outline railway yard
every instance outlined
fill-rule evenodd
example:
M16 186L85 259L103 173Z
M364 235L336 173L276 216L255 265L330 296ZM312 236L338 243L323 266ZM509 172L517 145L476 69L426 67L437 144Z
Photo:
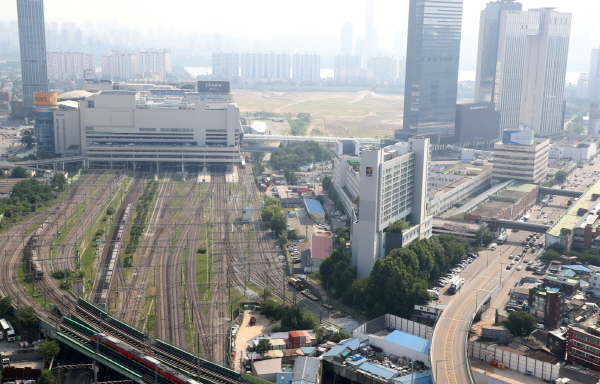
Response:
M156 175L98 171L91 170L72 183L61 200L50 208L14 225L0 237L0 256L3 262L0 295L12 297L15 307L33 307L41 320L56 327L58 338L78 343L91 350L101 348L114 355L115 348L110 346L103 334L117 337L141 355L153 356L169 367L163 377L173 370L203 382L230 382L242 380L232 372L218 372L231 364L234 346L230 330L232 321L239 315L239 303L257 300L268 286L278 302L297 305L320 316L324 313L321 304L299 294L289 285L280 256L284 253L260 219L262 199L250 170L217 168L211 171L209 183L206 175L171 173ZM242 207L252 207L252 221L241 221ZM140 381L155 382L151 371L142 371ZM164 382L178 382L174 371L173 378Z

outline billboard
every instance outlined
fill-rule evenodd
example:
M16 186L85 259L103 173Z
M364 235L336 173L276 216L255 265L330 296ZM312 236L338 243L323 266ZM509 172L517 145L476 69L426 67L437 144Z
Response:
M57 97L57 93L48 93L34 92L34 105L57 105L58 102Z
M94 80L95 76L95 70L93 69L87 69L85 70L84 71L84 80L88 81L89 80Z
M230 81L198 81L198 93L219 93L226 94L230 92Z
M527 130L520 130L516 131L504 130L502 136L502 143L505 144L528 145L534 145L534 132Z

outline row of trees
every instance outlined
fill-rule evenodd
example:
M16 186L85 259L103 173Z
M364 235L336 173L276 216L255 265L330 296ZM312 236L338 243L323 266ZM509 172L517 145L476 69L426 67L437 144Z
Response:
M330 176L325 176L322 180L322 187L336 207L340 211L344 209L343 203L338 194L333 184L333 182ZM324 199L320 199L321 202L324 202Z
M548 246L540 258L541 261L548 263L555 260L559 260L561 255L573 256L577 257L580 262L584 263L588 263L591 265L600 267L600 250L595 249L591 249L580 252L568 250L563 246L559 244L552 244Z
M367 311L373 316L379 316L388 313L404 317L410 317L415 304L428 301L429 297L427 290L428 284L436 280L452 265L459 262L462 256L469 251L469 244L465 239L452 235L441 235L428 239L416 240L406 247L393 250L386 258L377 260L369 276L357 280L354 268L351 265L351 256L340 246L335 249L331 256L322 262L319 271L322 282L335 295L345 303L350 305L354 304L361 310Z
M312 141L296 142L289 142L286 144L281 143L278 148L274 149L271 155L271 166L273 170L285 170L298 171L300 166L311 163L324 161L331 158L331 153L317 142L310 140Z
M136 205L136 216L133 224L130 230L128 243L125 249L125 257L123 261L123 267L130 267L132 264L132 257L142 236L148 214L158 187L158 182L151 180L147 184L141 196L140 196ZM109 212L107 209L107 215Z

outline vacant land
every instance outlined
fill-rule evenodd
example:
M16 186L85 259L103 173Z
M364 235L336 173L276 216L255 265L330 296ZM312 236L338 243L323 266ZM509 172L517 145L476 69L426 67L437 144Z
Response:
M288 112L295 113L310 113L312 118L312 125L309 129L309 135L361 137L386 137L391 135L395 129L401 128L402 122L403 96L392 94L380 94L363 91L355 93L351 92L283 92L235 90L234 97L240 108L242 115L247 112L266 111L284 113Z

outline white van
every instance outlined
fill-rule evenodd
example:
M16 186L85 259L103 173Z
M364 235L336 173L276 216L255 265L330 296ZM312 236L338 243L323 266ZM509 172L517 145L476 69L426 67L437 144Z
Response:
M493 251L496 250L497 246L497 244L496 243L492 243L489 248L489 249Z

